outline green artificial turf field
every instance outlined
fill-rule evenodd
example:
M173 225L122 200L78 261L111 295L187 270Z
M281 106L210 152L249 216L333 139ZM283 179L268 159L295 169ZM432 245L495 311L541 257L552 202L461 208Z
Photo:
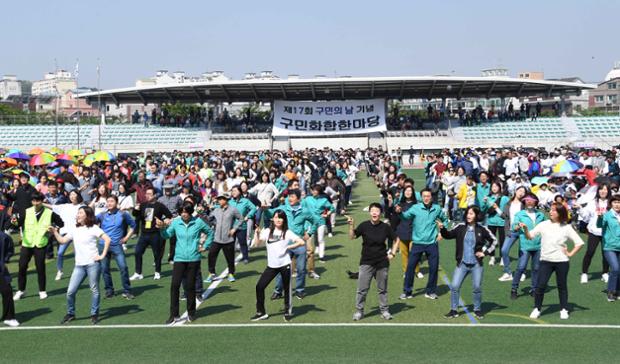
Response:
M162 326L168 315L171 265L164 264L161 281L153 281L152 252L145 253L144 280L132 283L136 300L128 301L119 296L101 301L101 323L93 329L88 315L90 293L85 283L79 291L76 304L77 319L68 325L72 329L44 328L58 325L65 312L65 294L73 263L71 254L65 261L65 278L54 282L55 261L47 261L49 299L41 301L38 297L34 263L31 264L26 297L16 303L17 318L23 325L18 329L1 329L0 338L4 348L2 362L60 361L97 362L121 361L146 362L170 362L191 359L213 361L283 362L292 360L313 359L328 362L384 362L402 359L420 359L433 362L462 361L548 362L609 360L618 355L616 340L620 327L620 303L608 303L604 294L605 284L600 281L601 258L598 252L593 260L590 283L583 285L578 282L583 249L572 261L569 282L570 320L560 321L557 293L552 278L540 321L528 318L534 300L523 292L517 301L510 300L510 283L496 281L502 272L500 265L485 266L483 288L483 309L486 319L479 321L465 314L452 321L442 318L449 309L449 281L454 264L454 241L441 241L440 246L439 299L434 301L423 298L426 278L414 280L414 299L399 301L403 280L399 257L395 258L390 269L389 293L390 309L395 319L387 323L379 317L374 282L369 293L365 318L357 324L352 322L356 282L347 277L346 270L357 270L362 240L350 241L347 237L345 220L340 217L334 238L327 238L326 263L316 263L321 280L307 280L305 300L294 299L294 319L289 325L282 320L282 301L269 301L270 289L266 291L269 320L251 324L249 318L254 314L255 284L266 263L264 247L253 251L251 264L237 266L237 282L222 281L198 310L198 320L174 329ZM368 216L361 209L379 198L379 192L362 171L353 193L354 204L348 210L358 223ZM471 310L471 280L466 278L460 294L466 306ZM409 170L419 187L424 183L422 170ZM9 266L16 287L17 256ZM131 275L134 267L133 251L130 247L128 259ZM113 270L115 289L120 290L119 273ZM529 278L519 286L522 291L530 287ZM226 267L222 257L218 262L218 272ZM564 327L549 327L544 324L560 324ZM518 249L514 246L511 256L516 257ZM329 326L321 324L344 324L348 326ZM203 259L203 273L207 269ZM422 272L428 271L423 263ZM213 324L234 326L208 326Z

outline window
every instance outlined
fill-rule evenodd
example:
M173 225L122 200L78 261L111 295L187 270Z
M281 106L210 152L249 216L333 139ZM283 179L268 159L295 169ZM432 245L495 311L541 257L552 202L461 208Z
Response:
M607 95L607 99L608 103L614 104L617 103L617 95Z
M615 83L609 83L608 85L608 89L617 89L617 83L613 82Z
M595 103L603 103L604 101L604 96L602 95L597 95L594 97Z

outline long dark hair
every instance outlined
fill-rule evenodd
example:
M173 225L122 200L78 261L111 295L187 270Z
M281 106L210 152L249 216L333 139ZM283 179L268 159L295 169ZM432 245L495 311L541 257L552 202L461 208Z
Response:
M91 207L87 206L81 206L83 207L78 208L83 210L86 216L83 224L77 224L77 226L81 226L92 227L96 222L96 218L94 212L94 211Z
M274 217L277 217L282 219L283 220L282 229L281 227L282 233L282 238L284 238L288 229L288 223L287 216L285 212L281 210L277 210L274 214L273 218ZM273 235L273 231L275 230L275 224L272 219L270 223L269 231L269 238L268 240L272 239Z

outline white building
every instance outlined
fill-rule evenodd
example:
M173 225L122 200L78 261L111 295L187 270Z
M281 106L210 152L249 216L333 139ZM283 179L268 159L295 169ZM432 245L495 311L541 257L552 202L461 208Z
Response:
M63 70L59 70L55 73L50 72L45 75L43 80L35 81L32 84L32 96L49 95L62 95L69 91L77 88L77 82L72 76L70 72Z
M14 75L4 75L0 82L0 100L5 100L12 96L21 96L22 94L21 82L16 79L18 78Z

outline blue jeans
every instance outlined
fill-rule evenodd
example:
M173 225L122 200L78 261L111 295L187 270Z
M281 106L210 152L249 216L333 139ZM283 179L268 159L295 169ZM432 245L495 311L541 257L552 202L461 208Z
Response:
M99 261L91 264L83 266L75 266L70 279L67 294L67 315L75 315L75 296L80 285L88 275L90 289L92 294L91 299L91 304L90 315L98 315L99 311L100 296L99 289L99 279L101 270Z
M239 244L239 248L242 255L242 260L248 260L249 258L248 250L247 237L247 229L238 229L240 230L236 230L235 235L236 242Z
M472 281L473 297L474 311L481 311L482 291L481 287L483 275L483 267L477 263L473 265L467 265L462 262L455 268L450 288L451 290L451 310L457 310L460 297L460 289L464 280L468 274L472 273Z
M513 276L512 289L517 290L518 289L521 275L525 272L530 257L532 258L531 265L531 286L532 290L536 289L538 281L538 271L540 263L540 250L535 251L522 251L522 255L519 257L517 270Z
M604 253L605 258L609 264L609 266L608 291L610 293L617 293L620 277L620 251L609 251L605 250Z
M307 272L306 270L307 250L305 246L302 246L288 251L291 256L296 258L296 271L297 275L296 280L296 286L295 291L298 293L303 293L305 288L305 281ZM277 275L276 280L275 292L281 294L283 289L282 283L282 279L280 274Z
M124 293L130 293L131 289L129 278L128 269L124 252L120 244L109 245L108 253L105 258L101 260L103 279L106 293L114 293L113 282L110 270L110 261L113 257L119 269ZM104 249L101 244L99 247L100 252Z
M510 258L509 254L511 248L518 238L520 233L513 231L508 235L507 235L503 243L501 250L501 258L504 265L503 269L505 273L511 274L512 272L510 268Z
M57 270L59 271L63 271L64 261L64 255L70 244L70 242L68 242L64 244L59 244L57 255Z
M415 267L421 259L423 254L426 254L429 265L429 277L426 289L426 294L431 294L436 293L437 286L439 259L439 252L437 243L427 245L412 243L410 249L403 290L405 294L409 295L412 293L415 274Z

